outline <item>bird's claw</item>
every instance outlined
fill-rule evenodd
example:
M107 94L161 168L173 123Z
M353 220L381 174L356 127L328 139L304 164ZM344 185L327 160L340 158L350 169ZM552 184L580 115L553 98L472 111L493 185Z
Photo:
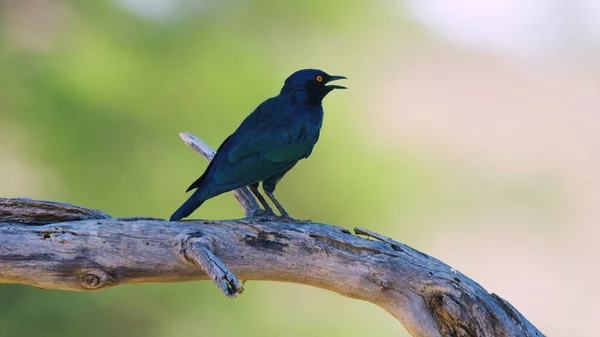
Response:
M277 221L285 222L289 223L302 224L312 223L312 221L310 220L306 220L296 219L287 215L289 216L279 216L277 217Z
M278 216L271 210L258 209L260 210L257 210L253 213L252 217L265 218L273 218Z
M252 217L258 218L262 221L267 221L282 222L300 224L312 223L312 220L306 220L296 219L287 215L278 215L273 212L268 210L262 209L255 211Z

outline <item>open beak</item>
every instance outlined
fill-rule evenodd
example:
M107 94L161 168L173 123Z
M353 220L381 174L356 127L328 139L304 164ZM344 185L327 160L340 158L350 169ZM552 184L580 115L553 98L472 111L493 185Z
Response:
M330 76L329 80L326 82L328 83L332 81L343 79L348 79L344 76ZM327 85L326 87L333 89L347 89L346 87L338 85Z

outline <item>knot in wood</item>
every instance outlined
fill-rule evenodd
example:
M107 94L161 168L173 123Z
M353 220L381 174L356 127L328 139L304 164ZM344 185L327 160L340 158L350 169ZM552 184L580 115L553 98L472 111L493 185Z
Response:
M393 283L391 280L384 276L385 273L381 272L375 272L368 276L367 275L367 279L372 283L378 287L380 291L385 291L390 289L393 287Z
M432 310L433 317L437 324L440 332L444 336L459 336L464 337L479 336L486 335L474 324L472 315L468 311L463 301L458 300L449 294L437 294L430 299L429 306Z
M385 278L381 277L379 277L377 283L381 291L384 291L392 288L392 282L389 280Z
M189 262L195 263L193 258L190 258L190 251L191 247L195 244L199 244L203 246L212 251L214 248L213 243L205 237L203 233L197 232L192 233L184 234L180 241L180 257Z
M95 269L96 270L86 270L82 272L80 278L82 287L89 290L93 290L101 288L115 283L115 280L109 275L103 271Z

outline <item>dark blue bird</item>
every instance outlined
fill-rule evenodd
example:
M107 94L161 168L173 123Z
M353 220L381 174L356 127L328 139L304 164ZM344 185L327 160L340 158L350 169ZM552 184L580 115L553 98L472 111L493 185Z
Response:
M270 198L284 218L291 219L289 215L273 195L277 183L299 160L309 157L318 139L323 119L322 99L334 89L346 89L342 86L325 84L335 80L346 79L342 76L332 76L318 69L304 69L296 72L287 78L279 95L266 100L255 109L241 124L236 131L221 144L203 175L190 185L187 191L197 189L190 197L171 217L170 221L177 221L188 216L207 200L223 193L248 186L263 206L266 214L274 214L272 209L258 190L260 181L266 195Z

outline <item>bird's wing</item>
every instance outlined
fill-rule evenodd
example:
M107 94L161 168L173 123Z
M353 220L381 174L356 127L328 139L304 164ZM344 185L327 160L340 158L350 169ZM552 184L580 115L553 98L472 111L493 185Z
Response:
M226 162L221 162L219 166L215 168L214 179L217 183L225 185L243 181L243 184L257 182L288 169L292 165L309 154L317 140L301 136L306 132L303 125L296 125L285 118L293 113L293 106L281 104L263 104L246 120L234 135L229 147Z
M201 176L189 186L186 192L188 192L193 189L199 188L206 177L211 167L214 163L218 162L217 156L221 156L223 155L221 150L225 147L225 146L231 139L233 135L231 135L225 139L219 147L216 152L215 155L211 161L210 161L209 165L205 171L202 176Z
M229 154L227 163L215 167L215 172L213 177L216 183L223 185L239 182L243 186L260 181L286 170L300 159L305 158L307 153L313 147L306 144L296 145L282 144L276 139L272 141L254 142L249 147L242 144L237 144Z
M246 130L255 131L255 126L261 124L266 119L268 119L269 111L271 107L276 105L277 97L274 97L263 102L246 118L234 133L229 136L221 143L209 165L202 175L187 188L186 192L201 187L204 181L210 176L215 176L215 171L221 171L221 175L223 175L223 169L218 169L221 167L228 168L231 163L227 160L229 149L236 147L232 145L238 141L233 139L245 138ZM231 180L235 178L231 175L230 179L221 179L224 180ZM209 181L213 179L215 177L210 177Z
M282 139L277 135L272 135L264 133L254 135L256 137L249 138L247 142L241 143L237 143L231 150L228 155L228 160L231 164L239 162L248 157L258 156L261 159L272 164L295 162L305 157L308 152L312 149L313 145L306 142L294 142L290 143L287 139Z

